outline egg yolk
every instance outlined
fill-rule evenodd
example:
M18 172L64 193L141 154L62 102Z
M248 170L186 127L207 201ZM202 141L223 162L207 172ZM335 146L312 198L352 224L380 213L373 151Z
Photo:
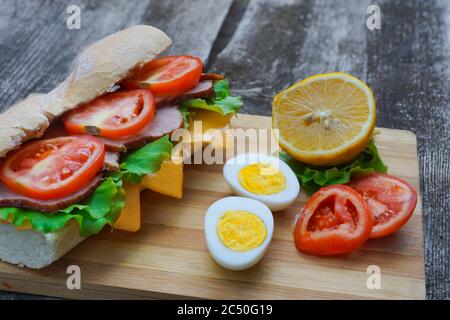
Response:
M255 194L268 195L275 194L280 192L285 189L285 177L281 171L273 167L269 164L259 163L254 163L256 164L251 164L245 167L240 170L238 175L238 179L242 187L246 189L246 190Z
M266 227L264 223L259 217L252 213L238 210L239 211L226 211L221 218L217 226L217 231L220 239L225 246L234 251L243 252L253 249L261 245L265 241L267 234Z

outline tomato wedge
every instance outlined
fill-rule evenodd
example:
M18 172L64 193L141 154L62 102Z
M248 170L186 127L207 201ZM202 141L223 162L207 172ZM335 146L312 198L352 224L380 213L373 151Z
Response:
M387 174L376 173L369 175L360 177L350 182L348 185L361 194L367 205L374 224L372 229L371 238L380 238L385 237L396 232L409 220L413 213L417 202L417 194L415 189L409 184L403 180Z
M131 90L111 93L100 97L69 112L63 119L67 132L71 134L84 134L84 133L111 138L119 138L123 136L132 135L137 133L153 120L155 112L154 100L152 94L147 90Z
M166 96L177 95L195 87L200 80L203 68L203 64L200 58L191 56L170 56L154 60L146 64L135 76L125 80L122 84L125 88L132 89L140 89L144 88L148 89L156 96Z
M39 140L25 145L20 149L8 155L0 167L0 179L11 191L36 199L48 200L68 196L81 188L97 174L103 167L105 152L104 144L100 138L87 135L81 136L68 136L45 140Z
M296 225L294 233L295 242L297 249L303 252L314 255L328 255L348 253L357 249L367 240L371 233L372 225L372 221L365 202L357 192L347 186L339 185L334 185L328 187L322 188L311 197L302 210Z

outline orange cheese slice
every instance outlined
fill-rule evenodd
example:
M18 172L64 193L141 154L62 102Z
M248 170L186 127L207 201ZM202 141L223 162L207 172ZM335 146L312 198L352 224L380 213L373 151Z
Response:
M206 131L213 129L220 130L225 130L228 126L230 122L232 115L224 116L216 112L208 111L209 110L196 109L194 114L190 120L189 128L189 132L191 135L193 143L200 141L203 146L211 142L211 136L206 135ZM195 130L196 126L196 122L201 122L201 135L199 136Z
M124 184L125 195L126 199L125 207L124 207L120 216L116 222L114 228L131 232L135 232L139 230L141 226L140 198L140 185L136 184Z
M140 192L143 187L162 194L178 199L182 199L183 189L183 165L182 161L175 161L167 160L163 162L159 171L145 176L140 185L124 184L124 188L126 196L126 201L125 206L120 216L116 222L114 228L131 232L135 232L139 230L141 225L140 200ZM210 137L204 135L207 130L212 129L217 129L225 131L230 122L231 116L223 116L215 112L198 109L195 113L191 120L189 131L193 137L192 142L200 142L200 147L204 147L211 142ZM202 131L200 136L194 136L194 121L201 121L202 127ZM27 230L33 228L27 220L23 225L17 228L17 230ZM11 223L7 220L0 220L0 224L5 223ZM195 152L195 145L193 149Z
M221 129L227 126L230 122L232 115L224 116L216 112L205 110L199 109L195 109L194 113L195 113L192 117L190 121L189 131L193 134L193 122L198 121L202 121L202 126L203 132L209 129Z
M176 158L172 161L168 160L163 162L159 171L145 176L141 182L142 186L153 191L178 199L182 199L183 185L183 164L181 158ZM223 116L215 112L197 109L190 122L189 131L191 138L191 155L199 151L208 144L211 143L212 138L205 134L207 130L216 129L223 131L230 123L231 116ZM195 121L201 121L201 131L199 131L200 128L197 123L197 133L195 130L196 126Z
M202 152L206 148L217 150L221 149L225 152L228 148L232 148L234 141L227 129L230 128L230 122L233 116L231 115L224 116L218 113L206 110L195 110L195 113L190 122L189 131L193 138L191 144L191 154L194 155L199 152ZM198 134L199 125L195 123L201 122L201 135Z
M183 163L180 161L176 161L176 163L170 160L167 160L162 163L159 171L155 173L146 175L141 182L141 185L150 190L178 199L182 199L183 187Z

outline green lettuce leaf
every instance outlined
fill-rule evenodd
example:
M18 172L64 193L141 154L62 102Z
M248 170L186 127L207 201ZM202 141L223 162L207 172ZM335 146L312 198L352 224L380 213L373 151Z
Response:
M189 123L186 120L189 116L190 109L203 109L219 113L225 116L230 114L234 114L239 111L243 104L241 98L237 97L231 96L231 92L229 86L228 79L217 81L214 82L214 87L215 97L206 99L190 99L185 101L181 103L180 111L186 113L185 120L185 128L187 128L186 122Z
M182 106L179 106L179 110L181 113L183 117L183 125L184 129L189 129L189 125L190 117L193 116L194 112L190 111L188 107L184 106L180 105Z
M76 204L52 214L39 212L32 210L10 207L4 208L0 208L0 220L8 220L17 227L21 227L27 222L31 225L34 230L38 230L46 233L58 231L63 228L69 220L76 220L80 227L79 236L86 237L95 234L101 231L106 224L113 226L125 205L125 193L123 189L121 180L108 177L98 186L91 196L80 204Z
M34 230L38 230L46 233L50 232L54 232L63 228L69 220L73 220L77 221L80 227L80 236L86 237L97 233L101 231L105 225L109 225L113 227L121 212L125 205L125 192L122 186L122 179L131 183L139 183L144 175L158 171L163 160L171 156L173 146L169 139L169 135L164 137L141 148L134 151L126 156L120 167L120 172L112 174L104 179L102 182L88 198L81 203L72 205L55 213L51 214L32 210L10 207L4 208L0 208L0 220L8 220L19 228L28 222Z
M376 172L386 173L388 168L383 162L380 157L374 141L370 140L363 151L353 160L347 164L331 167L318 167L304 164L297 161L288 154L284 152L280 152L280 158L288 164L294 172L302 186L308 194L312 194L322 187L335 184L344 184L349 182L351 178L355 176L364 175Z
M143 177L147 174L157 172L160 168L163 161L171 157L173 145L170 140L168 134L158 140L148 144L126 155L120 165L120 171L117 175L121 176L126 181L130 183L140 183Z

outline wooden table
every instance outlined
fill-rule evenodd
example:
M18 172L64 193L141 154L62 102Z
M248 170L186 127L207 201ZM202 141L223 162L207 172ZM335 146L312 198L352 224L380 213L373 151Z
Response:
M252 0L248 1L214 0L139 0L77 1L81 9L81 30L70 30L66 27L67 7L72 1L18 0L0 0L0 106L2 110L32 92L48 92L64 79L76 54L88 43L127 26L142 23L155 25L166 31L175 42L169 53L200 55L206 62L209 70L226 74L231 80L235 93L242 95L245 103L243 113L270 115L271 98L274 93L311 74L333 71L349 72L367 82L374 89L378 110L378 126L411 130L417 133L423 203L425 246L425 263L427 278L427 297L431 299L450 299L450 220L447 216L450 209L450 105L450 3L446 0L415 1L323 0L286 0L278 1ZM375 1L382 13L380 30L370 31L366 26L366 8ZM0 292L0 299L46 298Z

